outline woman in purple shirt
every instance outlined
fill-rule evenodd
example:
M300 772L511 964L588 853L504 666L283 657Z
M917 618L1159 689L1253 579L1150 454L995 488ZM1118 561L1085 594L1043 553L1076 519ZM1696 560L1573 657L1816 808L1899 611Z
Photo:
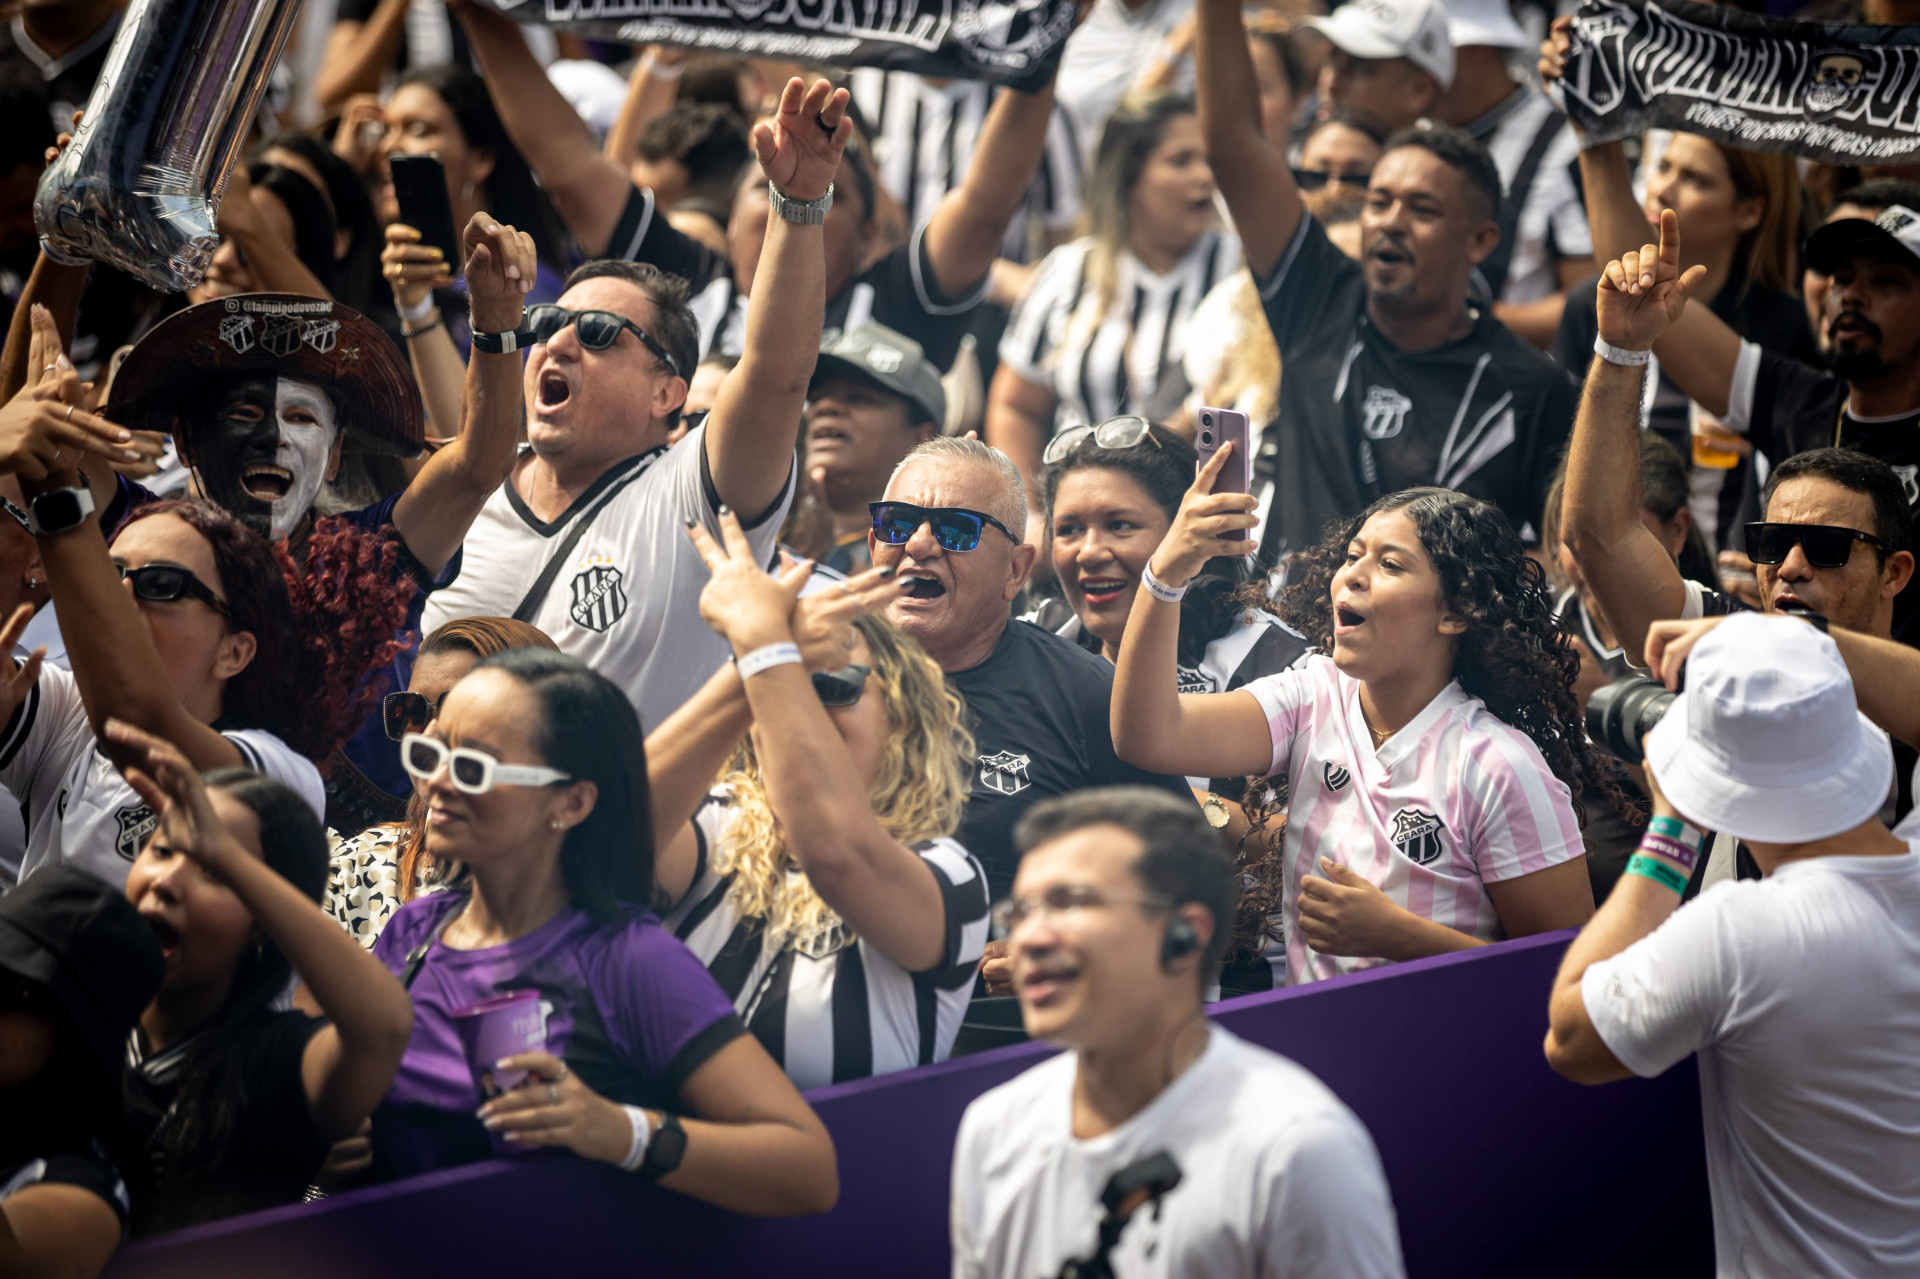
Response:
M742 1213L777 1215L825 1211L837 1198L837 1170L830 1137L793 1086L739 1020L706 969L652 914L653 851L643 738L625 693L572 656L523 648L486 659L448 694L428 732L405 737L401 754L428 802L426 848L438 861L464 863L472 886L415 900L396 913L373 950L408 987L417 1013L412 1041L372 1131L376 1174L406 1175L492 1156L489 1133L511 1148L557 1146L658 1179L664 1186ZM452 1014L495 995L537 989L548 1048L494 1063L499 1076L531 1071L522 1086L483 1102Z

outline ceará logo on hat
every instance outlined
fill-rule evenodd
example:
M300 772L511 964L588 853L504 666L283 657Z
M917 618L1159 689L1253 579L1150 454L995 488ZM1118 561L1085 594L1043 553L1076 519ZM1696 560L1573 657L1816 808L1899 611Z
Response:
M905 356L903 352L889 345L877 344L869 348L865 358L867 365L877 373L890 374L898 371L904 362Z

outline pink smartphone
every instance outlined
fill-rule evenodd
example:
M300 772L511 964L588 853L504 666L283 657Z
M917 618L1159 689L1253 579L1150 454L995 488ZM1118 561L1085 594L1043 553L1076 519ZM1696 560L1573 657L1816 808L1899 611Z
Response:
M1230 409L1203 406L1199 411L1196 448L1203 467L1227 442L1234 446L1214 483L1213 493L1235 492L1244 494L1251 491L1250 422L1247 414ZM1226 540L1244 540L1244 535L1237 531L1219 535Z

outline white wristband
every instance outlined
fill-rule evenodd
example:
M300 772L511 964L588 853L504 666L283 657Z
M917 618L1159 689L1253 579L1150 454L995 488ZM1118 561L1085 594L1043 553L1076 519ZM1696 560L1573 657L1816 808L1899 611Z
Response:
M430 290L418 304L412 307L400 306L398 310L400 317L409 327L418 325L437 309L433 295Z
M686 69L686 61L671 64L661 62L656 58L652 49L648 49L642 59L644 71L651 77L663 81L679 80L684 74Z
M624 1105L620 1108L625 1112L630 1123L632 1135L629 1149L619 1166L626 1171L633 1172L638 1170L645 1158L652 1134L652 1124L645 1111L639 1107Z
M1648 364L1652 354L1651 350L1633 350L1617 347L1609 343L1603 338L1596 336L1594 347L1594 353L1606 362L1621 366L1636 367Z
M1189 588L1184 584L1178 587L1169 587L1154 575L1149 564L1142 568L1142 584L1154 598L1169 603L1178 603L1184 596Z
M797 644L792 642L782 642L763 646L737 658L735 664L743 681L771 668L786 664L800 664L804 661Z

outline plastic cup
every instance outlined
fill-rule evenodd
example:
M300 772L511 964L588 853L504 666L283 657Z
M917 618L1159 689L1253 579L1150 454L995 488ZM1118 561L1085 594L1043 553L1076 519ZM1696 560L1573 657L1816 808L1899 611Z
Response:
M1738 465L1742 456L1738 446L1739 436L1726 430L1716 420L1700 411L1697 405L1692 405L1690 413L1690 426L1692 459L1695 466L1709 469L1728 470Z
M531 989L509 993L454 1012L452 1016L482 1101L519 1087L531 1073L523 1070L501 1070L496 1064L503 1058L546 1049L546 1021L539 992ZM514 1152L520 1148L504 1142L500 1134L490 1133L496 1151Z

